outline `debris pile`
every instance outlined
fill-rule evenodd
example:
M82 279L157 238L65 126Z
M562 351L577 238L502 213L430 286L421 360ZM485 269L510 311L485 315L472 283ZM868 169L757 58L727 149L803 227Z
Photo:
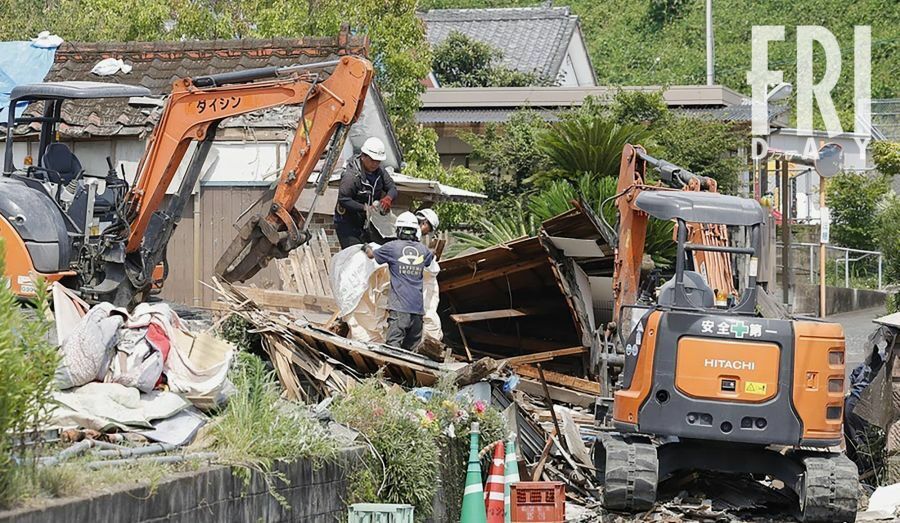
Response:
M59 456L43 459L41 463L52 464L85 452L104 457L130 458L150 452L126 452L109 442L158 442L155 452L166 452L178 446L189 444L208 418L204 413L222 406L233 387L227 377L235 350L231 345L205 332L191 332L175 311L164 303L141 303L132 312L103 303L90 307L73 293L58 283L53 286L55 334L59 347L60 361L55 378L60 391L54 394L55 409L51 413L47 424L62 431L64 441L79 441L78 445L65 450Z

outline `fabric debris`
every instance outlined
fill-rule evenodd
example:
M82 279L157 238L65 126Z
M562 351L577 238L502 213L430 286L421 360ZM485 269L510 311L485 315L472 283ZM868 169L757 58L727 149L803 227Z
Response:
M92 381L103 379L109 366L112 351L118 339L118 330L124 321L123 311L115 309L111 304L103 303L94 307L82 318L60 346L61 359L55 377L57 383L62 390L87 384Z
M54 400L61 406L51 414L51 423L56 426L65 427L75 426L105 432L115 429L125 431L135 428L153 428L152 421L167 418L188 407L190 403L177 394L163 391L154 391L142 394L138 389L115 383L104 383L92 382L70 391L54 393Z
M206 422L206 417L193 407L188 407L171 417L153 421L153 428L150 430L139 431L139 433L151 440L163 443L179 446L186 445L192 441L200 429Z

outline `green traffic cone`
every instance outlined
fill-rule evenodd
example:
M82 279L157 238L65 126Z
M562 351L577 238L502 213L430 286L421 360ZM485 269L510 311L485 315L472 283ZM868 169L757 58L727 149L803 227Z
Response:
M518 466L515 446L516 434L510 434L506 446L505 465L504 469L505 473L504 493L505 505L505 523L511 523L511 485L520 481L518 470Z
M462 504L460 523L486 523L487 519L485 505L479 456L479 423L473 422L471 426L470 437L470 453L467 468L465 487Z

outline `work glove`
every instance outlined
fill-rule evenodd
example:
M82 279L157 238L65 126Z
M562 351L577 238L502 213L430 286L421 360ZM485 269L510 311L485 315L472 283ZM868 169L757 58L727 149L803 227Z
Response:
M380 201L380 207L382 214L386 214L390 211L392 204L393 198L390 196L384 196Z

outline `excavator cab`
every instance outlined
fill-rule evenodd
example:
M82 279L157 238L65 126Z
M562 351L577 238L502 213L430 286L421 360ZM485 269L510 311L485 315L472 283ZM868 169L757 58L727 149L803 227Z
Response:
M92 99L116 99L147 96L151 93L145 87L94 82L50 82L38 84L16 86L11 92L6 129L3 176L0 180L0 230L7 241L6 265L13 291L22 297L34 294L34 276L40 276L52 281L72 276L79 253L107 230L126 226L120 213L128 187L123 175L119 177L108 158L109 169L105 172L92 172L84 169L81 162L66 143L58 141L58 127L64 120L64 108L73 101ZM35 147L29 147L21 165L15 165L14 150L21 143L14 140L15 130L21 126L33 126L39 139ZM37 103L43 106L40 117L27 114L16 117L16 106Z
M757 274L760 231L766 215L757 201L709 192L673 189L639 184L620 192L616 288L622 297L625 289L636 288L641 275L623 270L625 261L643 255L643 225L648 217L676 222L676 253L674 276L660 287L629 295L618 302L617 352L624 353L624 363L613 402L612 429L595 446L594 460L607 509L642 511L654 505L659 484L689 471L702 470L749 475L779 482L797 496L801 521L854 521L858 483L857 466L840 452L845 378L843 330L838 323L762 318L757 311ZM719 300L711 283L715 277L696 260L712 260L697 253L725 256L717 264L729 267L734 256L749 256L745 288L732 290L731 300ZM695 241L697 230L713 230L718 227L747 229L750 245L740 247L717 241ZM620 180L643 179L643 172L624 168ZM661 163L634 147L631 159L643 157Z

